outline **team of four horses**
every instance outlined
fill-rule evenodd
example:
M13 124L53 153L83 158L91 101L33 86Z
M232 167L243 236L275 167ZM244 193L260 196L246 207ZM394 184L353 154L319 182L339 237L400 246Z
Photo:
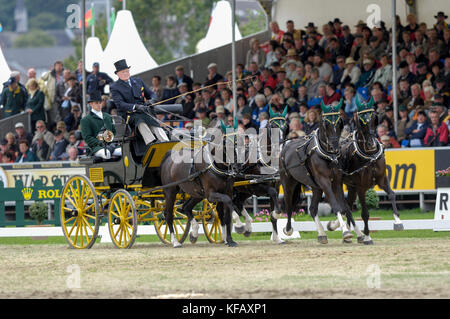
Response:
M252 219L244 208L244 202L253 195L270 197L271 208L272 240L276 243L284 243L278 234L277 221L284 211L287 215L287 223L283 231L288 237L293 233L292 214L304 198L304 193L308 188L313 192L308 212L316 224L319 243L326 244L328 239L318 215L318 207L323 195L338 219L327 224L329 231L341 228L344 243L351 242L353 228L357 236L358 243L373 244L369 230L369 212L365 202L366 191L376 185L387 193L392 203L394 218L394 230L402 230L403 226L396 208L395 197L386 174L386 166L383 146L379 143L375 133L378 119L373 100L361 101L357 98L357 115L353 120L353 130L343 139L344 122L348 120L341 109L342 101L329 105L321 104L322 113L317 130L309 135L291 139L286 138L289 128L286 108L282 114L271 110L264 139L259 136L256 142L256 158L251 159L251 149L254 143L244 138L245 144L238 143L244 134L237 130L237 123L232 127L221 126L225 134L219 140L205 134L196 139L189 139L189 147L179 147L180 141L157 143L140 155L133 143L122 137L122 162L84 160L90 181L78 175L72 178L64 185L60 211L63 231L70 246L78 248L90 248L98 235L98 227L103 217L108 217L110 234L115 245L121 248L130 248L136 238L138 222L154 221L159 238L166 237L168 228L170 238L165 241L175 247L181 247L176 216L187 216L187 222L182 230L190 229L189 236L191 242L195 242L200 234L198 221L192 210L202 201L216 204L224 242L231 247L238 246L232 238L233 218L236 232L250 235ZM361 216L364 222L364 231L360 230L353 219L352 210L357 194L362 208ZM179 160L187 149L188 159ZM345 199L343 185L347 186L348 194ZM283 192L283 200L278 201L281 188ZM272 163L267 162L267 153L272 157ZM239 215L244 216L245 224L240 221ZM166 225L165 232L161 231L162 224ZM142 164L132 166L130 162ZM216 158L226 158L220 162Z
M198 164L174 161L169 152L163 160L161 166L161 180L163 185L179 181L184 181L164 189L166 204L166 216L172 236L173 247L181 246L175 237L171 221L173 206L176 195L180 190L190 195L190 199L183 205L182 211L187 214L192 225L193 233L192 237L196 238L198 226L191 209L204 198L211 202L219 202L218 209L227 246L237 246L231 235L233 211L245 216L247 234L251 231L248 214L243 207L244 201L252 195L270 195L272 211L270 217L273 227L273 240L277 243L283 243L277 233L277 221L282 214L278 199L279 184L284 191L284 209L288 217L288 221L284 231L286 235L291 235L293 231L291 220L292 213L298 203L306 186L312 190L312 200L308 211L316 224L318 232L318 241L323 244L327 243L327 237L318 216L318 205L324 194L338 220L327 224L330 231L342 227L344 242L351 242L353 226L359 243L373 244L369 231L369 213L365 201L366 190L377 185L387 193L392 203L394 215L394 229L399 230L403 229L396 207L395 196L389 185L387 177L383 146L379 143L375 134L378 117L373 106L373 98L368 102L358 102L358 112L355 129L349 138L341 140L341 133L344 127L343 112L340 112L342 101L334 105L321 105L322 115L318 129L310 135L290 140L284 140L288 128L285 109L283 114L274 113L270 108L270 118L268 126L268 140L272 141L270 134L272 128L277 128L283 142L279 156L279 166L276 172L259 183L233 188L234 183L251 174L258 176L267 164L259 157L256 164L244 164L240 168L222 163L220 168L214 161L204 161ZM359 230L352 216L352 208L357 194L360 198L364 228L363 233ZM192 172L203 172L199 175L185 182ZM348 198L344 198L343 183L348 187ZM226 139L234 134L225 134Z

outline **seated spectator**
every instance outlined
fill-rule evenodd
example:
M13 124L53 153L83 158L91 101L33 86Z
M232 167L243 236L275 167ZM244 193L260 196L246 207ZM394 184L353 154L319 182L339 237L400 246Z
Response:
M319 119L319 115L315 109L309 109L305 118L304 128L303 129L306 135L307 135L311 134L314 130L318 128L320 117Z
M2 153L2 163L5 164L14 163L14 154L13 154L9 152L5 152L7 153Z
M39 161L47 161L49 158L50 152L50 148L48 144L44 141L44 136L42 133L38 132L35 135L34 141L31 148L32 152L36 155Z
M448 126L443 122L441 120L437 111L431 111L429 114L430 122L430 126L427 128L425 137L424 138L424 146L433 146L431 147L445 146L448 144L449 136Z
M388 135L388 131L387 127L383 125L379 125L377 128L377 133L378 139L381 143L382 141L382 139L380 138L384 137L385 141L383 144L385 145L389 145L393 148L400 148L400 145L397 140L393 137ZM384 136L390 137L387 139Z
M30 150L28 140L24 139L24 140L19 141L19 153L15 161L17 163L31 162L35 162L39 161L39 160L35 154Z
M252 115L247 113L244 113L242 116L242 121L245 130L252 129L253 129L257 132L258 132L258 128L254 123L252 120Z
M266 55L266 58L264 66L266 68L270 67L273 62L279 62L277 58L276 57L276 50L279 45L278 41L272 40L270 42L269 40L268 51Z
M307 94L307 87L302 85L302 86L299 87L297 91L297 102L299 105L303 104L307 104L308 100L309 100Z
M68 161L75 162L78 160L78 151L76 147L70 147L68 151L69 157L68 156Z
M175 69L175 76L177 85L179 85L183 83L186 83L187 87L187 91L192 91L193 81L193 79L184 73L184 68L182 65L178 65Z
M306 135L304 131L303 130L303 125L301 120L299 117L295 117L290 120L289 129L289 133L287 137L287 139L293 139L301 137Z
M412 123L409 118L408 115L408 110L406 106L400 106L399 109L399 118L397 124L397 134L398 140L401 144L405 137L406 137L405 132L406 128L413 124Z
M223 80L223 76L221 74L217 73L217 69L218 67L216 63L210 63L207 68L208 70L208 74L206 80L210 85L215 84Z
M220 95L222 99L224 108L230 113L233 113L233 104L232 93L229 88L225 88L220 91Z
M246 65L248 68L251 62L255 62L258 66L260 69L264 67L266 63L266 55L264 51L260 48L260 44L258 39L253 37L250 41L250 48L247 52L246 57Z
M424 100L424 104L425 108L429 109L432 105L434 101L434 90L432 86L428 86L430 87L425 87L423 88Z
M303 124L305 121L305 119L307 114L308 108L307 104L303 103L302 102L299 106L299 110L298 114Z
M376 70L376 65L373 59L371 58L365 58L363 61L363 70L360 77L358 82L354 85L357 87L366 87L370 86L373 82L373 80Z
M259 128L260 130L267 127L269 118L269 114L266 112L261 112L259 115L259 126L260 124Z
M341 80L345 70L345 56L341 55L336 57L336 65L333 69L332 84L333 82L336 86L336 87L340 89L341 87Z
M439 119L441 122L444 121L447 116L448 110L447 112L447 108L444 105L440 104L436 104L432 106L432 111L436 112L439 116Z
M60 118L63 119L69 114L73 105L78 105L79 107L82 103L82 88L80 84L76 81L76 77L74 75L70 75L67 81L68 86L62 98L60 109Z
M316 52L314 56L314 65L319 71L319 75L322 80L327 84L330 80L333 74L333 70L329 63L325 62L323 54L319 52Z
M381 67L376 70L375 75L373 81L374 83L377 82L381 83L384 88L386 88L390 85L392 85L392 66L393 65L389 64L389 59L388 54L384 53L385 54L382 54L380 58Z
M35 142L36 138L36 134L39 132L43 134L44 136L44 141L49 145L50 149L52 149L55 142L55 138L53 134L49 131L47 130L46 125L44 121L37 121L36 124L36 131L32 141L32 145Z
M57 161L62 160L62 157L61 157L64 153L66 149L67 143L66 139L64 138L64 134L62 131L58 130L55 133L55 143L49 158L52 161Z
M349 118L353 118L353 114L357 111L356 98L354 89L351 87L347 87L349 88L345 89L344 96L344 111Z
M268 113L268 104L265 102L267 101L265 96L261 94L259 94L255 97L256 107L253 111L252 114L252 120L254 125L259 128L260 123L259 122L259 115L261 112L265 112Z
M400 104L407 106L408 105L411 98L410 84L409 84L408 80L404 79L400 81L399 86L398 100ZM390 91L393 92L393 91L394 90Z
M150 89L152 90L152 91L156 96L157 101L162 101L163 91L163 89L161 85L161 77L158 75L154 75L152 78L152 85Z
M207 115L207 109L202 107L198 109L196 114L196 118L202 122L202 126L205 128L207 128L209 125L211 121L209 117Z
M170 75L166 77L166 86L163 90L162 99L167 104L171 104L175 103L175 99L171 99L175 97L180 94L179 93L177 86L175 77Z
M311 78L307 81L305 85L307 89L307 95L309 99L315 98L318 94L318 90L319 86L324 85L325 83L319 76L319 71L316 67L312 69L311 74Z
M274 90L277 84L277 82L273 77L271 73L270 69L264 68L263 70L262 68L261 74L259 78L264 88L268 86L269 87L273 90Z
M59 121L58 123L57 121L56 129L62 131L63 133L64 138L67 142L69 139L69 132L67 130L66 125L64 121Z
M329 105L333 103L334 102L339 102L341 98L341 94L337 92L336 91L336 87L334 83L330 83L326 85L326 93L324 97L323 98L323 102L327 105Z
M14 155L14 161L19 151L19 147L16 141L15 135L12 132L8 132L5 137L7 144L5 148L6 148L8 152L12 152Z
M380 137L380 141L385 149L390 148L399 148L400 146L397 142L396 144L394 143L393 145L393 141L390 140L393 139L393 138L387 135L384 135Z
M410 72L409 66L407 62L406 61L402 61L399 65L399 75L398 82L399 84L401 80L407 80L410 85L414 84L416 81L414 74Z
M29 145L31 145L32 140L33 136L32 134L27 132L23 123L22 122L18 122L15 126L15 130L16 134L15 135L15 139L18 141L25 139L28 141Z
M427 121L427 117L424 111L419 111L417 121L414 121L412 125L409 128L405 129L405 135L404 145L409 144L410 147L419 147L423 146L423 140L425 136L428 126Z
M236 117L240 122L242 119L242 117L244 113L252 114L252 110L247 104L247 100L245 96L246 95L238 95L237 98L237 104Z
M355 60L351 57L350 57L345 60L345 69L341 78L340 81L341 88L343 88L348 84L350 83L355 85L358 82L361 75L361 70L356 65L356 64Z
M82 115L80 106L74 104L71 108L71 112L64 118L64 122L66 125L67 130L70 131L78 130L79 128L80 123Z

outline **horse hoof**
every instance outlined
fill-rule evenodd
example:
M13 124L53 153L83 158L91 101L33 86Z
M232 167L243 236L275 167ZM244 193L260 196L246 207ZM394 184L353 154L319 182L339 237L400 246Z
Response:
M357 241L359 244L364 243L364 236L359 236L361 237L357 237Z
M237 247L238 245L236 242L232 241L228 242L225 244L229 247Z
M292 228L288 231L286 230L286 226L285 228L284 226L283 231L286 236L291 236L293 233L293 228Z
M245 231L244 234L245 237L249 237L250 236L252 232L250 231Z
M374 245L373 240L368 240L370 241L364 241L364 245L373 245L373 243Z
M343 238L344 240L349 239L350 239L354 236L353 235L350 231L345 231L343 234Z
M193 234L191 233L189 233L189 239L192 244L195 244L197 242L198 238L198 237L193 236Z
M350 239L343 239L343 243L346 244L352 244L352 240Z
M243 234L245 230L245 225L241 225L243 226L234 226L235 232L239 234Z
M400 224L394 224L394 230L396 231L400 231L404 230L404 227L402 223L398 223Z
M180 248L183 246L179 243L174 243L173 246L173 248Z
M318 236L318 242L321 244L327 244L328 242L327 236Z

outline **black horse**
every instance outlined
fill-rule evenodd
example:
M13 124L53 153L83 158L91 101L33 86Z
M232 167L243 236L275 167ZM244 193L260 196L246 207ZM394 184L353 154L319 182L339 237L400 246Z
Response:
M344 124L340 116L341 100L338 105L332 106L321 105L323 113L320 120L318 129L308 136L292 140L284 145L280 158L280 179L284 192L285 209L288 215L288 220L284 231L286 235L291 235L293 231L291 223L292 209L296 206L305 187L309 186L313 192L310 208L310 214L316 224L318 231L318 241L323 244L328 242L326 234L317 214L318 205L322 197L322 191L332 208L332 212L336 214L343 231L344 240L351 238L352 234L343 219L342 214L348 211L342 187L342 171L340 167L340 161L341 153L339 141Z
M232 213L236 223L235 230L238 233L242 233L246 236L250 236L251 232L251 224L252 220L248 213L244 207L244 202L253 195L262 196L269 196L271 211L270 218L273 228L273 233L272 240L276 243L283 243L276 232L277 220L281 215L281 210L278 199L278 193L279 183L274 176L278 173L278 169L269 163L269 156L273 159L277 157L279 150L272 151L273 147L278 147L283 143L288 130L286 118L287 112L287 106L282 113L273 112L272 108L269 105L269 118L267 127L262 130L260 138L257 145L252 145L258 147L257 159L256 163L246 166L244 173L249 175L260 176L267 175L267 180L259 183L235 187L233 195L233 203L237 213ZM245 227L239 219L239 215L245 217ZM240 180L236 180L237 182L245 180L245 178ZM274 131L276 136L273 135Z
M364 222L364 234L359 230L350 214L347 219L348 226L353 225L359 242L369 245L373 243L369 233L369 212L366 204L365 195L368 189L373 188L376 184L387 193L392 204L394 217L394 230L403 230L403 225L399 217L396 204L395 195L391 188L386 173L386 165L383 145L377 140L376 133L376 129L378 122L378 116L374 108L374 101L372 97L368 102L361 102L357 96L356 103L358 108L357 117L355 124L356 129L353 133L350 138L343 142L341 146L343 169L343 183L347 186L348 190L347 202L351 209L358 194L362 208L361 215ZM328 230L335 230L339 225L335 220L334 222L329 222L327 226Z
M190 237L191 241L194 241L198 235L198 225L192 213L192 210L196 204L205 199L212 203L222 203L224 207L223 213L219 212L219 217L224 230L225 242L228 246L233 247L238 245L233 240L231 234L232 220L231 216L233 211L232 198L234 177L242 168L242 164L236 160L236 132L230 132L229 128L225 138L216 146L223 145L216 149L224 155L225 160L217 162L214 156L214 152L210 151L210 142L206 143L203 147L193 151L202 156L200 161L194 161L195 153L189 161L181 160L180 151L173 150L167 153L163 159L161 165L161 178L166 205L164 214L171 234L171 240L174 248L181 246L174 234L173 223L173 210L177 195L180 191L189 194L190 198L182 205L182 213L188 215L188 222L192 225L193 233ZM226 153L227 149L226 145L231 140L234 158L230 161L226 161ZM234 130L237 130L237 122L235 122Z

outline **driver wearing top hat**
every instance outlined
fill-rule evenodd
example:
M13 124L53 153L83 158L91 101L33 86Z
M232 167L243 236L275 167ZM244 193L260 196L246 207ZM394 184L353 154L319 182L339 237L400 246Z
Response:
M137 134L138 131L143 138L146 145L150 144L157 139L160 141L169 141L168 137L154 116L149 116L150 108L145 105L146 101L155 101L157 98L156 94L152 92L142 80L138 78L130 76L129 67L124 59L114 63L116 69L115 74L120 78L110 86L110 90L113 100L117 107L118 113L127 120L128 116L130 120L129 124L132 126Z
M105 148L104 143L98 138L100 133L101 134L106 131L111 131L115 136L116 132L112 117L109 113L102 112L102 99L99 91L97 91L90 94L88 101L91 111L83 118L82 118L80 123L82 138L88 145L90 153L88 154L108 160L113 156L121 156L121 148L116 146L114 143L107 143Z

